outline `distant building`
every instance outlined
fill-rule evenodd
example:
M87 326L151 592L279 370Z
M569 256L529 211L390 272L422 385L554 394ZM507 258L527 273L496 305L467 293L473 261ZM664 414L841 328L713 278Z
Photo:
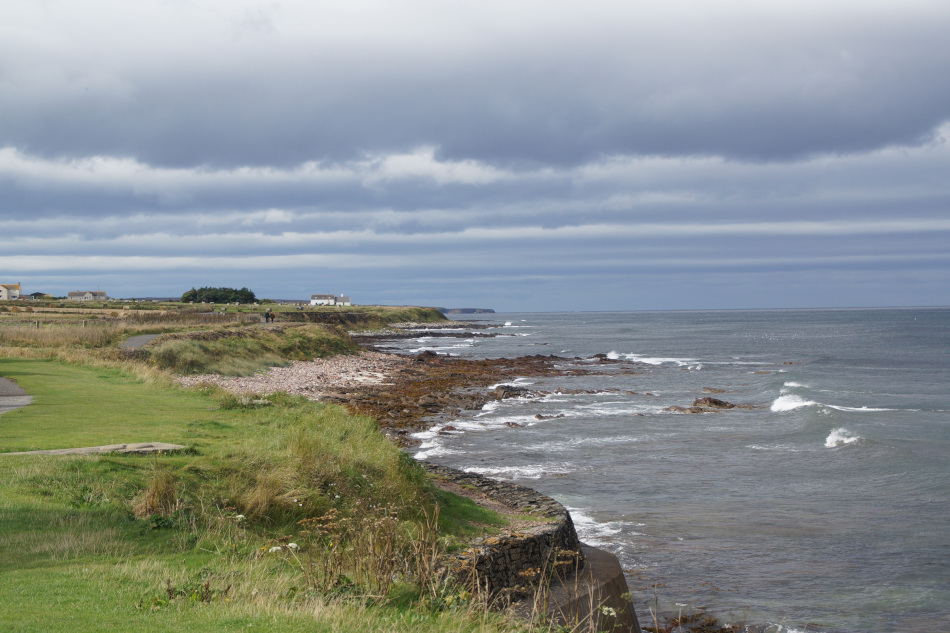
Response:
M20 298L21 294L21 287L19 283L15 284L0 284L0 300L15 300Z
M23 296L31 299L36 300L52 298L51 294L40 292L35 292Z
M67 296L67 299L73 301L86 301L95 300L99 301L108 300L108 297L105 291L70 291Z
M345 296L335 296L331 294L326 295L322 294L315 294L311 296L310 305L314 306L318 305L339 306L351 306L352 304L351 297Z

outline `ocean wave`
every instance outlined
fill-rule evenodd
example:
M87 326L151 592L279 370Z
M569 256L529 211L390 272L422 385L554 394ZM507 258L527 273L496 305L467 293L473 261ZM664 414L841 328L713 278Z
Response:
M414 458L418 460L425 460L432 457L455 454L458 454L460 451L448 448L442 444L432 442L434 443L425 443L421 446L419 451L414 454Z
M824 405L839 411L852 412L878 412L895 411L898 409L885 408L857 407L850 407L831 405Z
M462 468L463 472L468 472L505 480L516 479L539 479L544 476L551 475L561 475L575 472L575 468L565 465L555 466L544 464L500 467L470 467Z
M853 434L845 428L839 428L832 431L825 440L825 448L835 448L852 444L864 438Z
M820 404L820 403L802 398L796 395L789 394L785 394L776 399L770 406L771 412L784 412L789 411L803 407L811 406Z
M533 415L500 416L495 418L487 418L459 419L452 422L452 426L461 431L480 431L499 430L514 425L521 427L527 427L532 426L539 422Z
M627 360L652 365L674 364L678 366L687 366L696 364L699 360L690 358L662 357L650 357L632 353L623 355Z
M792 453L797 452L801 452L801 449L795 448L789 445L782 444L766 445L761 445L753 444L746 447L753 450L776 452L787 452Z
M608 437L595 437L577 438L566 440L561 440L549 441L525 445L523 451L559 452L571 451L580 447L594 447L607 446L616 444L635 443L643 441L644 436L612 436Z
M584 542L596 546L616 546L615 537L627 528L642 527L643 523L631 523L623 521L616 521L602 522L598 521L580 509L572 507L567 507L579 537ZM635 535L639 532L630 532Z
M472 339L453 345L445 345L437 346L423 345L419 347L410 349L409 352L414 354L426 351L439 352L449 352L451 356L451 351L461 349L474 347L476 342Z

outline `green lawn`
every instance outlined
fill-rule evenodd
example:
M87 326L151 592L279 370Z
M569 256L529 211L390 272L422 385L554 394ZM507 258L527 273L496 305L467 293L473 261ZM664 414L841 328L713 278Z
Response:
M32 455L0 456L0 630L74 633L82 631L468 631L484 633L524 629L446 595L430 596L407 575L382 594L348 580L315 582L332 546L348 552L345 565L367 555L361 530L306 535L299 521L336 514L369 529L392 518L390 536L404 545L419 529L424 510L439 502L443 509L439 539L447 544L474 531L473 525L499 524L502 520L464 499L435 491L421 470L378 432L372 420L348 414L345 410L279 394L253 403L214 392L187 391L164 383L143 381L124 371L41 360L0 359L0 376L12 378L35 399L30 406L0 416L0 452L153 441L188 445L184 454L64 456ZM291 539L300 541L300 551L271 553L268 549ZM346 538L355 543L349 551L341 547Z
M213 425L223 419L215 403L205 396L177 389L162 389L145 385L139 380L118 370L64 364L52 361L21 359L0 359L0 376L15 380L34 400L29 406L0 416L0 452L69 448L112 444L159 441L182 444L202 443L190 428L200 424Z

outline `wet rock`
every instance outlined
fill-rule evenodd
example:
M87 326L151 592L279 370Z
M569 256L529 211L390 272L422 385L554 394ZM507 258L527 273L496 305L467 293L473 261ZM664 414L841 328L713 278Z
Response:
M529 393L529 390L525 388L508 385L498 385L493 391L496 399L499 400L521 397Z
M678 413L690 414L705 413L709 411L709 409L701 407L696 406L690 407L683 407L675 405L671 405L663 410Z
M705 407L717 409L731 409L736 407L736 405L717 398L707 397L697 398L692 405L695 407Z

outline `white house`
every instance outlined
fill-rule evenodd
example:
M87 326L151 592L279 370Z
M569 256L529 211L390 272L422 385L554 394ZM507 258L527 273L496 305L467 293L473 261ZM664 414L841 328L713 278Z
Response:
M21 286L18 282L17 284L0 284L0 300L15 300L20 298L21 294Z
M67 297L68 300L79 301L102 300L107 300L108 298L105 291L69 291Z
M311 296L310 305L314 306L318 305L339 306L351 306L352 304L351 298L346 296L342 296L337 297L332 294L315 294Z

